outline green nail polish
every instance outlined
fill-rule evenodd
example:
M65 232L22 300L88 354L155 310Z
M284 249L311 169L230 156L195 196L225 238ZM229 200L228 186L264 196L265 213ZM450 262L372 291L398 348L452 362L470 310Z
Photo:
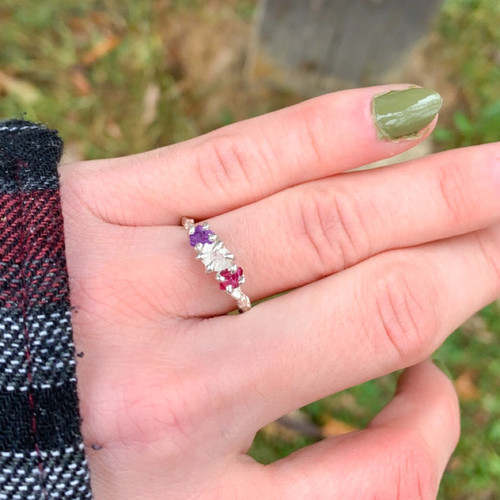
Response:
M442 103L442 97L436 92L431 90L420 88L411 88L406 90L396 91L392 91L375 97L373 101L373 114L375 123L381 138L393 140L414 136L425 127L430 124L440 110Z

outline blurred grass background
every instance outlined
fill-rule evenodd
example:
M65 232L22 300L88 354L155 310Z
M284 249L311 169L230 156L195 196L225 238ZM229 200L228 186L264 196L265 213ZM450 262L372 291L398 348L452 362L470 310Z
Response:
M66 142L66 161L99 158L136 153L192 137L228 123L298 102L302 97L285 88L271 88L246 81L243 69L256 1L250 0L65 0L2 0L0 7L0 118L22 117L43 122L59 129ZM430 66L432 86L448 100L435 135L435 150L500 140L500 3L496 0L446 0L422 53ZM444 343L437 356L447 364L461 399L463 435L443 480L439 499L500 500L500 302L496 302L477 314ZM265 464L325 435L333 435L363 427L390 398L395 387L395 375L390 375L309 405L283 425L275 422L259 433L250 453Z

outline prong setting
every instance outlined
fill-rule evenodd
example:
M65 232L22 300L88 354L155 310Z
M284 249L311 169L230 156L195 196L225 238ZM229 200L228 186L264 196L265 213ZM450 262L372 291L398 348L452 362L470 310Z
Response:
M246 281L242 268L237 266L234 262L235 258L234 254L230 253L224 244L210 228L208 222L195 225L194 220L187 217L182 217L182 226L187 230L190 240L191 245L197 253L196 258L204 264L206 273L216 272L216 278L219 283L219 287L236 300L239 312L245 312L251 309L251 301L243 292L240 287Z

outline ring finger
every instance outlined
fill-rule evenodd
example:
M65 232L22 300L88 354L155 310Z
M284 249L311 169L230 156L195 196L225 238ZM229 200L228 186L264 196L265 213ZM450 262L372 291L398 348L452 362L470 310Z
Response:
M411 246L476 230L500 221L500 167L495 155L498 145L490 145L439 154L410 163L376 170L349 173L291 188L263 200L209 220L210 226L236 256L236 263L244 269L248 281L242 288L254 300L304 285L349 267L383 251ZM180 228L143 228L149 235L141 239L157 251L143 264L154 268L159 277L158 283L176 283L175 296L170 313L185 316L210 316L223 313L235 307L234 301L225 294L217 292L218 287L213 276L204 274L202 264L196 260L184 229ZM166 254L174 256L164 264ZM137 252L143 256L145 250L139 247Z

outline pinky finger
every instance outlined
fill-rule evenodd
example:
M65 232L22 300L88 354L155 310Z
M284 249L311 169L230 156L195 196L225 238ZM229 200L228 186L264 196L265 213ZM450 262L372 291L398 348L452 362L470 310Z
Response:
M303 498L328 499L334 498L363 500L376 498L391 499L435 499L447 463L457 443L459 435L459 410L457 398L452 383L438 368L428 360L406 370L400 378L396 394L392 401L379 413L366 430L328 439L303 449L269 466L275 472L274 477L279 479L282 499Z

